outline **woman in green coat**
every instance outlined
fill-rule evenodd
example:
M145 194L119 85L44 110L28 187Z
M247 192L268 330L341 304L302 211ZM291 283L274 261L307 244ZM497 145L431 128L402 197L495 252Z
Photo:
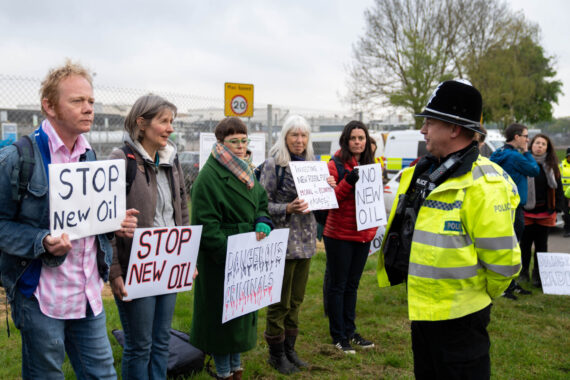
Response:
M201 241L197 264L199 274L195 282L194 309L190 340L192 344L213 356L218 377L224 379L241 379L242 372L240 354L253 348L256 344L257 324L257 312L250 313L222 324L223 291L227 245L227 237L231 235L256 231L258 241L269 235L272 225L267 209L267 195L263 187L256 181L247 149L248 142L246 125L239 118L226 118L217 125L215 131L217 142L212 149L212 153L193 184L191 225L203 225Z

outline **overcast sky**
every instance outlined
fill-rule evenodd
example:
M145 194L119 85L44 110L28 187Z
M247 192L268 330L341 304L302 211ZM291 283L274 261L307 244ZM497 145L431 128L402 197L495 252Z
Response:
M255 87L255 102L336 111L347 111L347 107L341 103L347 77L346 68L352 58L352 46L364 32L363 11L373 4L373 0L247 0L175 1L171 0L107 1L58 1L0 0L0 73L43 78L48 68L61 64L66 57L78 60L96 73L96 83L107 86L154 90L223 98L223 82L253 83ZM521 9L527 18L539 24L542 31L542 42L547 54L556 57L557 78L563 81L565 93L555 107L555 117L570 116L570 47L567 20L570 10L570 2L565 0L510 0L512 9Z

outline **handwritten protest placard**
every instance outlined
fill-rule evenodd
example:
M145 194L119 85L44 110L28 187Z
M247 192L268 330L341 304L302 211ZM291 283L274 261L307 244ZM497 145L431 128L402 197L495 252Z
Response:
M334 190L325 180L330 176L327 163L323 161L291 161L289 164L299 199L302 199L307 202L309 211L317 210L338 208L338 204Z
M359 179L356 183L355 188L356 215L357 227L358 231L387 224L387 221L384 203L382 175L380 164L371 164L359 166Z
M228 237L224 287L224 299L222 315L222 323L223 323L280 301L289 229L278 229L271 231L270 235L260 241L256 240L255 232L233 235Z
M570 295L570 254L566 253L537 252L537 256L539 265L539 271L544 294Z
M371 242L369 252L369 256L375 254L375 253L380 251L380 250L385 233L385 227L383 226L379 226L376 232L375 236Z
M202 226L178 226L176 227L140 228L135 230L125 282L125 286L128 296L123 299L128 300L143 297L191 290L193 283L193 275L195 270L202 230Z
M105 160L99 161L81 162L49 165L49 197L50 219L50 233L54 236L59 236L63 233L67 233L71 240L118 230L126 212L125 165L124 160Z

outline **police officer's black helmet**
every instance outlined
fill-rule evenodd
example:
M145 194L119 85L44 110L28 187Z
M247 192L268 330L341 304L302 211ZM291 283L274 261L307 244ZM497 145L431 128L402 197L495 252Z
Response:
M467 81L462 79L441 82L435 90L423 112L414 116L419 117L423 117L436 119L451 123L456 124L484 135L487 134L482 130L480 122L482 113L482 97L478 90Z

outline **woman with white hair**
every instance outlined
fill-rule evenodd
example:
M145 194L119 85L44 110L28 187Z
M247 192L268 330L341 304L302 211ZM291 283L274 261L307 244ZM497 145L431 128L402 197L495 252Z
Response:
M266 189L268 197L268 211L277 228L290 228L281 296L281 302L268 306L265 337L269 346L269 364L283 374L296 373L301 367L307 367L307 363L300 360L294 348L299 329L299 310L304 297L310 266L310 260L316 251L316 242L317 226L313 213L307 211L308 203L298 197L289 165L289 161L314 161L314 156L310 138L310 125L302 116L292 115L285 121L279 138L270 150L269 157L262 166L259 183ZM329 184L334 185L334 178L329 176Z

